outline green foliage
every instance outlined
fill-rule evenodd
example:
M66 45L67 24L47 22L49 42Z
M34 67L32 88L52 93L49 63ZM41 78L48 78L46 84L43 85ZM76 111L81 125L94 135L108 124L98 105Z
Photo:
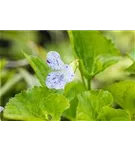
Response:
M2 83L1 82L3 77L6 76L6 72L7 73L4 69L4 68L7 63L8 62L4 59L1 59L0 62L0 86Z
M4 68L7 63L8 62L4 59L1 59L0 62L0 72L1 72L3 68Z
M128 54L128 55L133 62L132 65L127 68L126 67L126 71L127 71L132 74L135 74L135 49L132 49L134 50L130 52L132 53Z
M24 91L19 94L18 94L13 98L11 98L9 102L6 106L4 110L4 117L8 119L33 121L34 120L60 120L61 115L63 111L69 107L69 103L67 99L63 96L55 92L44 87L35 87L32 89L30 89L26 91Z
M135 62L132 62L134 63L125 70L129 72L132 74L135 74Z
M119 61L122 57L119 52L119 51L112 42L103 36L100 31L69 31L69 35L73 51L76 55L74 61L72 55L70 59L66 59L71 55L70 50L70 45L66 45L62 46L56 44L54 47L58 47L60 54L66 54L61 57L63 59L65 58L64 62L69 63L72 59L75 69L80 76L76 78L76 75L73 82L67 84L64 90L51 90L46 87L45 83L46 77L50 71L44 59L42 59L36 56L31 56L23 52L24 55L33 69L40 83L39 87L34 87L29 83L34 76L29 74L29 72L25 72L25 68L20 68L14 73L11 81L6 80L2 81L1 95L3 96L6 92L8 88L16 84L23 78L28 82L31 88L24 91L16 95L8 101L2 114L2 119L13 120L18 120L35 121L33 120L43 121L41 120L48 121L61 120L61 117L69 120L78 121L124 121L135 120L135 81L124 81L112 84L106 87L102 86L97 88L95 85L91 88L91 84L98 82L97 75L98 73L102 72L110 66L114 64ZM11 39L11 38L21 46L25 41L24 49L31 49L29 38L25 38L25 36L20 36L17 32L5 31L2 37ZM2 79L4 78L5 70L4 68L7 62L4 60L0 60L0 68L1 72L0 76ZM135 63L133 63L130 67L125 70L135 75ZM134 62L134 50L132 56L129 55ZM66 48L66 53L61 49ZM78 59L79 61L79 69L77 69L78 65ZM0 104L3 106L6 104L2 103ZM34 35L30 38L30 39L34 38ZM103 75L104 78L107 77ZM42 47L40 50L44 48ZM20 39L22 42L21 44Z
M4 40L8 40L11 44L11 47L9 48L1 47L0 45L0 55L7 55L11 57L11 58L18 59L20 58L21 60L23 57L23 56L21 52L21 50L22 48L25 52L30 53L31 53L31 46L32 42L36 42L37 40L37 31L23 31L19 30L15 31L11 30L12 31L8 30L9 31L5 30L6 31L2 30L4 31L0 31L0 38ZM7 52L4 52L5 51Z
M70 103L70 107L66 110L65 111L63 114L63 116L71 120L76 120L76 111L78 103L77 94L81 93L81 92L85 91L85 88L83 84L79 82L72 82L68 84L67 84L64 91L64 95L69 99Z
M99 90L100 91L96 90L98 91L90 90L92 91L87 91L83 92L77 96L77 97L79 101L77 111L77 120L79 120L92 121L97 120L98 115L100 111L101 111L103 107L111 105L111 104L113 100L113 98L111 94L107 91Z
M98 119L102 121L129 121L130 119L129 115L124 110L120 109L116 109L106 106L108 107L105 107L101 110L99 114Z
M131 57L131 59L135 61L135 46L134 48L131 52L130 54L129 52L129 56Z
M27 59L34 70L38 79L39 79L41 85L44 86L45 86L45 79L50 69L49 68L45 62L41 59L36 56L30 56L27 54L23 52L24 55Z
M117 83L113 84L108 87L107 88L109 92L111 92L114 98L114 101L118 104L126 111L129 113L130 113L131 117L134 113L135 115L135 82L133 81L124 81Z
M16 72L14 69L9 71L6 67L8 63L6 59L1 59L0 62L0 105L4 104L3 101L2 97L7 94L7 91L8 93L10 89L14 87L14 85L22 79L21 75L20 75L17 73Z
M85 91L85 87L84 86L81 82L77 81L73 81L73 82L68 83L65 88L64 93L64 94L70 101L74 99L78 93Z
M80 67L84 74L87 78L90 78L100 72L107 68L109 66L115 63L119 60L119 53L118 49L116 49L114 45L111 41L107 39L98 31L70 31L69 34L72 45L76 53L78 58L81 60L80 63Z

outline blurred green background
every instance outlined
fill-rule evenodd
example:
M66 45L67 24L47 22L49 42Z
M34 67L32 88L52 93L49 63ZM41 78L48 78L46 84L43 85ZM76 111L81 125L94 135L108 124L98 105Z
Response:
M36 55L40 57L45 60L47 52L52 50L59 52L62 58L65 63L71 63L74 59L74 55L71 48L70 42L68 36L67 31L58 31L52 30L50 31L0 31L0 105L5 106L5 105L11 97L25 89L30 88L34 86L39 84L34 74L34 72L22 54L22 50L29 54ZM102 88L107 85L122 80L135 80L135 75L127 72L124 70L132 64L132 61L125 55L129 54L135 61L135 31L101 31L103 35L112 40L120 51L123 57L117 64L111 66L101 73L96 76L93 80L92 85L93 88ZM80 77L79 70L76 74L75 80L81 80Z

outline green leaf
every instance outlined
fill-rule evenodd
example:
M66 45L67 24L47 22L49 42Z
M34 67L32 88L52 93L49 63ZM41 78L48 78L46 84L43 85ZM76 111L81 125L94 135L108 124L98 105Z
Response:
M69 103L68 99L52 90L50 90L44 87L35 87L32 89L27 90L29 91L24 91L19 94L18 94L13 98L11 98L9 102L7 104L4 110L4 114L3 112L5 118L15 120L30 120L28 121L37 120L60 120L60 118L62 114L63 111L69 107Z
M75 98L78 93L85 91L85 87L84 86L81 82L77 81L72 81L74 82L71 82L67 84L66 85L64 91L64 96L68 98L70 101Z
M107 55L101 55L96 57L93 65L92 74L94 75L98 74L98 73L103 71L104 70L108 67L114 64L120 60L121 58L117 56L113 56L109 54L105 54Z
M45 62L41 59L36 56L30 56L27 54L23 52L24 56L25 56L35 72L37 77L40 82L41 85L44 86L45 86L45 81L46 77L50 70L48 66L47 67L47 63L46 65Z
M69 35L73 48L76 53L78 58L83 61L80 61L80 67L83 72L88 79L88 73L90 79L92 75L93 76L102 71L109 66L115 63L119 60L119 53L118 49L116 49L114 45L111 41L107 39L98 31L69 31Z
M78 104L78 100L76 96L74 99L70 101L70 107L64 111L63 116L68 119L72 121L75 121L76 119L76 113Z
M132 53L129 53L130 58L134 61L135 61L135 48L130 52Z
M135 62L132 62L134 63L125 70L129 72L132 74L135 74Z
M127 118L126 119L126 115L125 117L117 117L112 119L111 121L130 121L129 117Z
M70 100L70 107L66 110L64 111L63 116L69 119L70 120L75 120L76 118L76 111L78 103L77 94L82 92L86 90L85 89L84 85L80 82L73 81L75 82L68 83L65 88L64 95L66 97Z
M114 97L114 101L118 104L124 109L132 115L135 113L135 82L133 81L121 81L121 82L113 84L107 87L107 90L112 93L113 97Z
M129 115L128 114L128 113L121 109L116 109L106 106L108 107L104 107L100 112L98 116L98 119L102 121L129 121L130 119Z
M77 111L77 120L83 120L88 121L97 120L98 113L100 112L103 107L108 106L112 104L113 98L111 94L107 91L99 90L95 90L97 91L91 90L93 91L87 91L83 92L77 96L77 97L79 101Z

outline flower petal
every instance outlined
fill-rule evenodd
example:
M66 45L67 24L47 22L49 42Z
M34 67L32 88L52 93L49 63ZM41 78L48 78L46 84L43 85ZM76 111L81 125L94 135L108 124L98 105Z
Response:
M61 60L60 56L57 52L53 51L51 51L47 53L47 63L50 68L54 70L59 70L63 69L64 65L63 61Z
M57 72L53 72L49 73L46 79L46 86L51 89L64 89L65 85L67 82L65 78L65 77L64 73L60 71L55 71Z
M66 81L69 82L71 82L73 80L74 76L74 72L71 66L67 65L65 65L64 69Z

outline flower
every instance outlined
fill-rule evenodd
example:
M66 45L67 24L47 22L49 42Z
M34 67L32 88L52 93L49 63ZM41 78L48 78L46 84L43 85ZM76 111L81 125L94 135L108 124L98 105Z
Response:
M67 83L72 81L74 77L74 72L71 66L70 66L66 64L64 64L64 63L61 59L59 54L58 53L54 51L50 51L47 55L47 63L49 67L53 70L53 72L49 73L46 79L46 86L51 89L64 89L64 88Z
M2 112L4 108L1 106L0 107L0 112Z
M47 63L50 68L54 70L62 70L64 65L63 61L61 60L60 56L57 52L53 51L50 51L47 55Z

